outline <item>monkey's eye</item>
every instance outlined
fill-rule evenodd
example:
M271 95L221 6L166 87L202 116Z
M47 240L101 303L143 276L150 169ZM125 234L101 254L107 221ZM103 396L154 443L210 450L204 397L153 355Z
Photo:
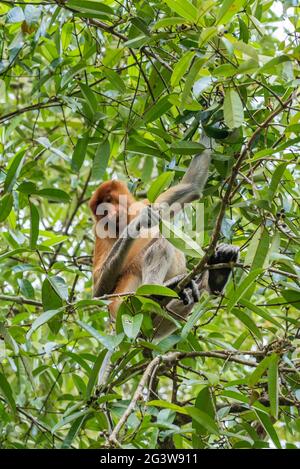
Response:
M107 203L111 202L112 198L110 195L108 195L103 198L103 202L109 202Z

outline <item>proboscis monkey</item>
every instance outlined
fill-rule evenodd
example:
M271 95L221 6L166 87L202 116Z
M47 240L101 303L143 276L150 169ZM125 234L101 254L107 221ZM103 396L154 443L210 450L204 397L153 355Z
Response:
M142 284L168 284L168 280L186 273L186 263L184 254L173 246L168 240L160 235L158 226L159 216L164 217L165 213L175 213L182 209L183 204L188 203L200 198L207 179L211 155L211 151L207 149L200 154L194 157L181 182L162 193L156 200L153 209L147 200L140 202L135 199L123 182L116 180L107 181L100 185L93 195L89 204L95 218L95 233L96 237L93 264L93 291L94 297L99 297L105 294L133 292ZM232 269L208 270L184 292L183 299L173 299L167 304L166 308L169 313L184 318L189 314L202 289L215 293L222 292ZM225 263L238 260L238 249L230 245L218 245L216 252L211 258L209 263ZM154 318L155 338L161 338L171 333L176 327L173 323L160 317ZM115 320L122 298L115 298L109 305L110 316Z

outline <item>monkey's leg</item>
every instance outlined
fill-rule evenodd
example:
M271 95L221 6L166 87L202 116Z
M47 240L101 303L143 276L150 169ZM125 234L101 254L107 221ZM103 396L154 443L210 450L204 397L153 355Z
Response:
M120 296L113 299L109 306L109 310L111 318L116 319L118 309L124 298L123 294L127 292L135 292L137 288L141 285L141 277L137 272L133 271L133 272L124 273L121 278L119 282L118 282L114 291L114 294L120 294Z
M165 279L168 271L173 261L174 255L174 247L164 238L157 238L147 249L144 255L142 270L142 284L156 284L163 285Z
M167 274L170 270L176 256L176 249L164 238L158 238L147 250L144 255L142 273L142 284L159 284L163 285ZM159 316L155 316L153 322L154 329L156 330L155 334L155 338L160 338L171 333L176 329L176 326L171 322ZM180 300L174 300L170 302L173 306L176 305L174 318L178 319L178 316L185 317L192 308L193 303L188 306ZM180 269L185 269L185 265L183 264Z
M179 318L185 319L189 315L192 310L194 305L194 300L188 304L184 304L182 300L177 299L173 299L167 304L166 308L169 314L173 316L177 320L181 319ZM155 331L153 338L155 340L159 339L160 340L167 336L171 334L177 329L176 325L172 322L158 316L154 320L153 324Z

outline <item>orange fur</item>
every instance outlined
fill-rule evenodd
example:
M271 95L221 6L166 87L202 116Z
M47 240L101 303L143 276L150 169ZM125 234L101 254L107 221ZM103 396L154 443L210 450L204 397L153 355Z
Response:
M118 218L125 209L119 202L119 195L126 197L127 203L127 207L128 223L138 215L145 206L149 204L148 199L138 203L129 191L124 183L115 180L107 181L100 185L91 198L89 205L94 215L96 223L101 219L101 215L96 214L98 206L106 202L110 204L111 210ZM128 251L122 265L118 264L119 274L118 279L110 292L117 293L122 293L135 290L142 282L142 271L144 255L147 248L151 245L153 241L150 230L149 236L136 239ZM95 232L96 236L93 261L93 281L96 286L101 273L106 264L106 260L118 238L119 233L113 238L100 238ZM177 264L171 267L169 278L185 270L185 260L183 254L175 250L174 262ZM122 298L116 299L110 304L109 308L111 316L115 318ZM153 230L157 233L158 227Z

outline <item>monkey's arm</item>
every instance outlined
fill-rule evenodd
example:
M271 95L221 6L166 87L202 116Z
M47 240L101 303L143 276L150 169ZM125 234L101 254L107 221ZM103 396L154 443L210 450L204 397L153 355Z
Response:
M113 292L127 253L129 250L134 240L133 238L127 237L119 238L113 246L111 250L105 260L101 268L100 268L94 272L94 276L93 297L99 297Z
M152 211L150 207L146 206L135 219L129 223L113 246L100 269L94 273L95 277L93 292L93 297L99 297L103 295L112 293L115 289L117 282L127 258L128 253L133 245L139 238L141 228L147 228L158 223L159 219L157 215Z

